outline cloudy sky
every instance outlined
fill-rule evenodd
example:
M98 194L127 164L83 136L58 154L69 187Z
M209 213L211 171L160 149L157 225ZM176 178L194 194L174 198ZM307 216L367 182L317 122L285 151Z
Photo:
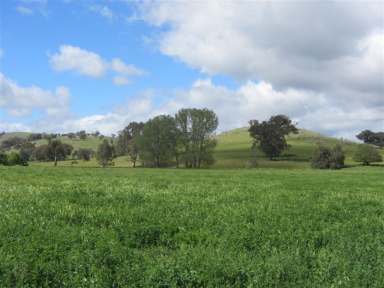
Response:
M275 114L286 114L296 120L300 127L314 130L328 135L351 138L361 129L384 130L384 1L372 1L179 1L57 0L1 0L0 5L0 131L52 131L57 132L85 130L90 132L98 130L106 134L118 132L131 120L144 120L161 113L172 114L182 107L209 107L219 114L221 131L246 125L249 119L265 119Z

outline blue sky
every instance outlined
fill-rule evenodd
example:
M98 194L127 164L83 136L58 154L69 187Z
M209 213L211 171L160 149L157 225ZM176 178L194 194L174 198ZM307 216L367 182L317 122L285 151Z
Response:
M131 120L145 120L159 113L173 114L182 107L207 107L216 111L220 120L220 131L247 125L249 119L265 119L274 114L286 114L298 122L300 126L330 135L351 138L361 129L384 130L384 55L379 52L384 50L384 3L373 2L366 6L358 2L272 2L268 4L260 2L212 1L208 2L174 1L60 0L5 0L0 2L0 52L0 130L50 131L99 130L106 134L115 133Z

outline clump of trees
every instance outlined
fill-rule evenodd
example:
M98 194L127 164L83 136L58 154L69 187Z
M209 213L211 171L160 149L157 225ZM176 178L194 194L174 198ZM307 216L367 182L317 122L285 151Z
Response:
M79 160L90 161L93 156L95 153L92 149L84 148L79 148L78 150L74 151L72 155L77 159Z
M54 162L54 166L57 166L58 161L65 160L67 156L71 155L73 148L72 146L66 143L62 143L60 140L52 139L54 140L49 140L48 144L46 144L40 145L35 148L33 152L33 158L38 161L52 161Z
M19 165L24 166L28 166L28 160L19 153L14 151L13 151L8 154L4 153L5 152L0 152L0 165L10 166Z
M353 161L361 163L364 165L369 165L372 163L378 162L382 162L383 160L381 155L378 150L374 147L370 145L366 144L363 144L358 146L356 151L353 157Z
M317 169L340 169L345 167L344 160L345 162L345 153L342 148L342 147L339 143L333 147L328 147L320 145L314 150L313 155L311 159L311 167Z
M153 118L144 123L132 122L120 132L116 139L116 155L128 155L135 168L138 158L142 161L145 167L162 167L172 165L179 166L182 162L186 168L197 168L210 165L214 162L213 155L213 150L216 145L216 141L214 138L214 133L218 125L218 120L217 116L213 111L206 109L182 109L173 117L169 115L160 115Z
M100 165L103 167L111 166L112 165L112 161L115 155L114 148L112 144L111 145L107 139L104 139L102 143L99 146L96 153L96 158Z
M380 147L384 147L384 132L373 132L369 130L364 130L356 136L357 138L367 144L371 144Z
M250 126L248 130L250 135L253 139L253 144L252 148L254 148L258 145L263 152L272 160L276 157L280 156L283 151L289 148L285 137L291 133L298 133L298 130L293 122L287 116L283 115L277 115L271 117L268 121L264 121L260 122L257 120L252 120L249 122Z

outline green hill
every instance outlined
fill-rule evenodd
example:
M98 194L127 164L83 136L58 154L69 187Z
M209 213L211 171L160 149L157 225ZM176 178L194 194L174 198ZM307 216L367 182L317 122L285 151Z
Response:
M252 141L248 133L247 128L239 128L222 133L217 136L218 144L215 154L216 163L216 167L224 168L228 167L235 168L242 168L251 166L251 160L256 156L257 167L263 167L296 168L309 166L309 161L314 150L319 144L326 145L334 145L338 143L342 144L347 156L347 162L352 162L351 158L356 147L357 143L351 141L347 141L325 136L315 132L302 129L300 129L298 134L293 134L288 136L288 144L292 146L287 150L275 161L271 161L259 150L251 151Z
M251 151L252 141L248 133L247 128L237 128L217 135L218 144L215 150L214 156L216 161L213 168L241 168L252 167L252 159L256 159L256 167L283 168L302 168L309 167L309 161L313 151L319 144L328 145L342 144L347 156L346 164L355 164L352 160L352 156L357 146L357 142L348 141L325 136L315 132L302 129L300 129L298 134L293 134L288 136L288 142L291 147L282 154L278 159L271 161L259 150ZM83 148L89 148L96 150L102 139L98 137L88 136L86 140L75 139L71 139L65 136L59 136L58 139L65 143L72 145L74 149ZM130 167L131 164L127 156L115 158L114 162L116 167ZM19 132L14 133L7 133L0 137L0 143L6 139L15 136L26 138L31 133ZM98 166L95 159L87 162L79 161L75 166L80 166L93 167ZM72 161L63 161L58 165L63 166L73 166ZM39 140L34 142L38 145L47 143L47 140ZM35 165L50 165L50 163L32 163Z

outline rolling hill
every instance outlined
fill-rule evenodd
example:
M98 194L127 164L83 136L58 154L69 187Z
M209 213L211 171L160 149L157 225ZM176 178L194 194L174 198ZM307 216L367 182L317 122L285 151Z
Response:
M287 139L291 149L286 150L281 157L274 161L270 161L260 150L252 151L251 149L252 141L247 131L247 128L237 128L217 135L218 144L215 150L215 157L216 161L213 168L243 168L255 166L252 160L256 158L256 167L283 168L304 168L309 166L309 161L313 151L319 144L328 145L342 144L347 156L346 160L347 164L355 164L352 160L352 156L357 146L356 142L342 140L322 135L316 132L300 129L298 134L291 134ZM65 143L72 145L75 149L82 148L89 148L96 150L102 139L93 136L89 136L84 140L76 139L60 136L58 139ZM130 167L131 165L127 156L123 156L115 159L114 164L118 167ZM14 136L27 138L30 133L20 132L8 133L0 137L0 143L5 139ZM75 166L97 166L96 160L86 162L80 161ZM69 166L73 165L71 161L62 161L59 165ZM38 145L46 143L46 140L39 140L34 142ZM32 163L35 165L47 165L47 163Z

